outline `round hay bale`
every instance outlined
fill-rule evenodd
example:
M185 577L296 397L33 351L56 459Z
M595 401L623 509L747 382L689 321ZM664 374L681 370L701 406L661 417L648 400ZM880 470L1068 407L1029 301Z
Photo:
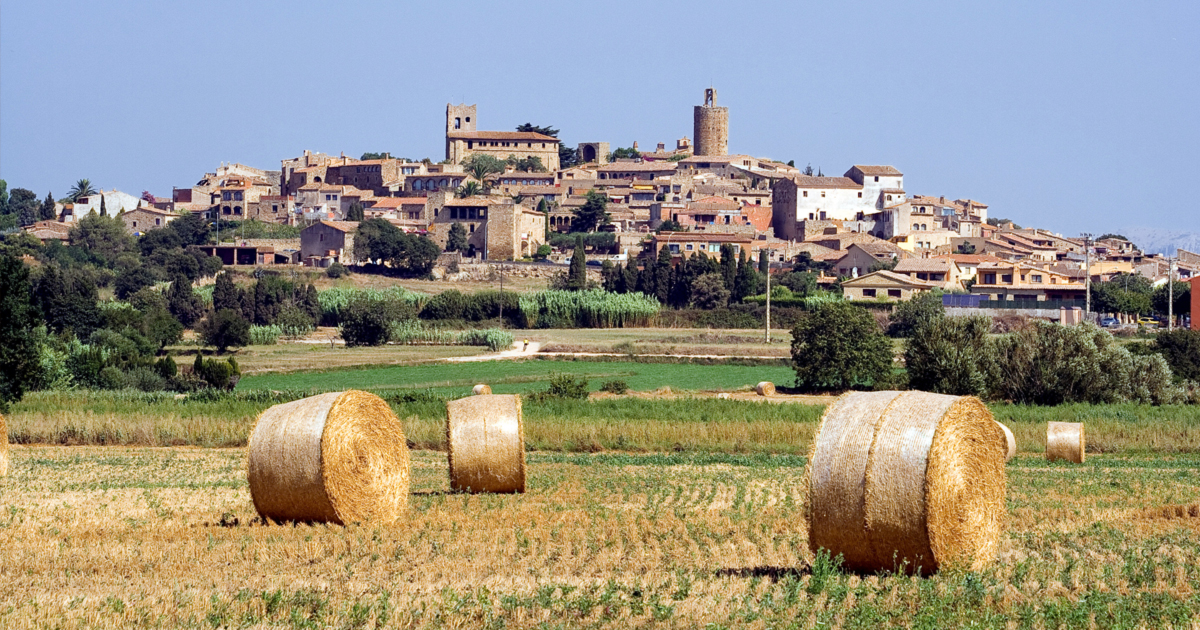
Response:
M492 394L492 390L489 385L480 383L474 386L472 390L473 395L488 395Z
M840 397L825 411L811 447L807 480L809 544L814 553L823 548L833 555L841 554L846 568L865 571L890 570L929 573L951 564L970 566L974 571L991 562L997 552L1005 505L1004 447L989 411L978 399L917 392L854 392Z
M0 413L0 476L6 476L8 471L9 463L9 455L7 426L4 416Z
M1016 444L1014 435L1009 428L1005 425L996 421L996 425L1003 431L1006 447L1006 462L1011 460L1016 454Z
M1046 456L1048 461L1064 460L1076 463L1084 463L1086 457L1085 448L1086 444L1084 427L1084 423L1048 422Z
M410 481L410 465L407 444L400 422L385 401L370 393L354 390L324 394L273 406L261 414L249 442L248 479L255 508L263 518L279 521L323 522L342 524L367 521L388 524L397 520L407 507Z
M521 398L516 395L479 395L447 402L447 436L450 486L452 490L466 492L521 493L525 492L525 456L523 436Z
M721 392L723 393L718 393L716 396L717 399L730 399L730 394L726 392Z
M757 384L755 388L756 393L760 396L768 396L775 395L776 391L775 385L770 382L764 381Z

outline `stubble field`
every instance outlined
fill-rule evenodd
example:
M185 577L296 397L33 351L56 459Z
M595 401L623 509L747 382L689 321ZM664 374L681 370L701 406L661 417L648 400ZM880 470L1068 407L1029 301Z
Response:
M1085 465L1048 464L1038 455L1023 455L1009 465L1009 522L997 564L982 573L946 572L930 578L845 574L807 551L800 484L805 458L795 455L696 453L531 453L529 491L526 495L477 496L448 493L445 455L435 451L413 452L413 490L408 517L392 527L261 524L246 490L244 449L15 446L11 474L1 482L5 511L0 517L0 627L575 628L583 627L842 628L885 627L1200 628L1200 459L1197 455L1092 456Z

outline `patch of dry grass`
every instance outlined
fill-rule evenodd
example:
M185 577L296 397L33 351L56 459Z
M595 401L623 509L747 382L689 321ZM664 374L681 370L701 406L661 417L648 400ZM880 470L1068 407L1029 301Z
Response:
M1095 457L1085 466L1050 465L1028 456L1010 466L1010 524L997 565L981 573L944 573L928 579L844 573L807 553L799 490L804 458L717 456L531 454L529 492L524 495L449 495L444 455L415 452L410 515L394 527L265 525L256 519L245 483L244 449L17 447L2 490L5 509L0 519L0 627L62 627L488 627L495 628L758 627L1193 627L1200 622L1200 518L1143 518L1146 510L1200 494L1200 459Z

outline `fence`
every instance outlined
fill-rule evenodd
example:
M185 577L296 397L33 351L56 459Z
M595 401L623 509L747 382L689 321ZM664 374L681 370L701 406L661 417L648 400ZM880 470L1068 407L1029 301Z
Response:
M984 295L976 295L946 294L942 296L943 306L949 308L981 308L1027 310L1056 310L1060 308L1086 308L1086 300L990 300Z

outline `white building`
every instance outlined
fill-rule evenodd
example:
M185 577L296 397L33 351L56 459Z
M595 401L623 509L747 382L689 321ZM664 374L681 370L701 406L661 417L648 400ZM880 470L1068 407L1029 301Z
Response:
M73 213L76 217L82 218L94 210L99 214L101 207L101 197L103 196L105 210L109 216L115 216L123 210L128 211L133 210L146 203L141 198L115 190L105 191L84 197L80 197L75 201Z
M772 190L773 226L778 238L794 239L798 237L797 223L805 221L841 220L846 221L879 221L885 209L897 207L907 199L903 186L903 174L891 166L855 165L841 177L824 177L800 175L780 179ZM891 220L893 227L897 221Z

